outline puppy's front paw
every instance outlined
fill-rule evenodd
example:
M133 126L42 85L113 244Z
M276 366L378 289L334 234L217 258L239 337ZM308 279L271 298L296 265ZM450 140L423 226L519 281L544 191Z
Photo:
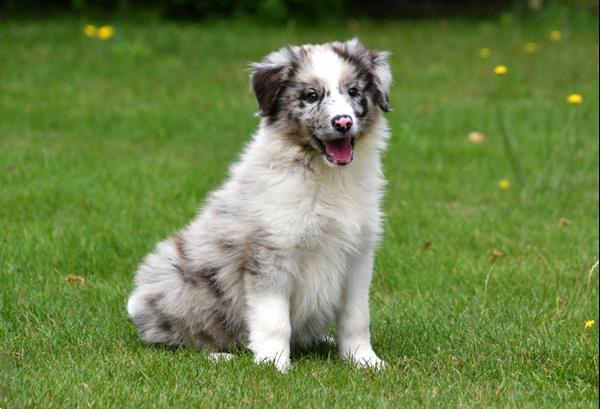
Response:
M350 354L350 352L343 357L353 362L354 365L359 368L370 368L378 370L383 369L387 366L386 362L381 359L377 356L373 350L359 350L354 353Z
M276 354L272 353L255 353L253 360L255 364L273 364L278 371L282 373L286 373L290 368L291 363L290 362L289 353L287 354L282 351Z

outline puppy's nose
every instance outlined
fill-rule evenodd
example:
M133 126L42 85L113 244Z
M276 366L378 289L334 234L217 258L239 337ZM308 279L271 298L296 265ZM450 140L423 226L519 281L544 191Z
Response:
M343 133L349 131L352 126L353 122L352 118L348 115L336 115L332 120L332 126L338 131Z

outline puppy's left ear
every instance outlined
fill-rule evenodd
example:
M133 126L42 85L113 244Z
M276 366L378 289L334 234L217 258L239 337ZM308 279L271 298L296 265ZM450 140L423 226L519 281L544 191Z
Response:
M389 93L392 82L392 78L390 65L388 59L391 54L386 51L370 51L370 56L373 73L373 77L375 88L375 94L374 98L377 105L385 112L389 112L391 109L389 105Z

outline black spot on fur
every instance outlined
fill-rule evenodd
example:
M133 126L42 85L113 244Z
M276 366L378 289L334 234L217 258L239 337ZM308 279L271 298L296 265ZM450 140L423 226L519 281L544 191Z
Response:
M217 275L219 272L219 270L215 268L211 268L204 270L200 271L199 273L204 279L210 288L217 298L221 298L224 294L219 282L217 280Z
M161 323L158 324L158 328L163 331L166 332L171 332L172 328L172 324L167 320L166 319L159 322Z
M359 103L360 108L359 110L355 112L357 117L360 118L364 117L368 112L368 102L367 100L364 96L360 98Z
M157 294L153 294L148 297L147 300L148 305L152 307L153 308L155 308L158 304L165 296L165 294L161 293L155 293Z

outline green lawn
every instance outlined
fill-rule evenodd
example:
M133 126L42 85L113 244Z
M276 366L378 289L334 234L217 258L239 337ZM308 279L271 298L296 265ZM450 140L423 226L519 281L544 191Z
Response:
M0 24L0 407L177 407L270 405L300 407L596 407L598 400L598 269L591 270L598 257L598 34L596 17L558 14L526 20L506 17L493 21L425 21L310 27L291 25L280 28L239 21L205 24L114 22L115 37L104 41L83 36L84 20L64 19L36 22L2 20ZM387 179L385 237L378 255L372 293L372 335L375 348L390 367L379 373L354 369L327 346L296 354L291 372L283 377L269 367L254 367L246 350L231 362L216 364L192 349L169 350L141 345L124 306L137 263L162 239L190 221L207 192L218 186L257 124L255 100L248 87L247 63L285 44L345 39L357 35L369 47L391 50L395 82L390 100L395 110L387 115L394 133L384 163ZM481 131L489 137L483 144L468 142L470 131ZM583 95L582 105L569 105L565 98L573 92ZM538 43L537 54L524 53L524 42ZM493 74L498 63L509 67L505 77ZM69 274L85 277L85 284L64 280ZM553 43L547 34L559 28L561 40ZM490 59L479 57L481 47L491 48ZM498 188L502 178L511 181L508 189ZM596 320L592 328L584 329L585 320ZM504 254L492 262L494 248Z

